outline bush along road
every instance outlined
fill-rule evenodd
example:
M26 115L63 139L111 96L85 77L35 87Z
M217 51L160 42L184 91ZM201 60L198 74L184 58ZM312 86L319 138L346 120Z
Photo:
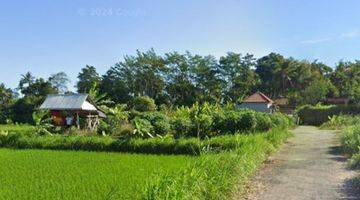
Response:
M316 127L304 126L300 126L293 131L294 135L282 149L268 161L268 162L257 174L252 182L249 186L250 190L249 194L246 196L237 197L237 199L278 200L303 200L314 199L318 200L353 199L360 199L359 184L355 181L360 172L347 169L347 159L341 153L336 131L324 130L320 130Z

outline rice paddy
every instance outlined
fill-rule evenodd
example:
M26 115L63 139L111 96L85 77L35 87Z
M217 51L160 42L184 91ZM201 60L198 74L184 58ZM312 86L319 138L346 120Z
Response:
M132 154L97 152L65 151L29 150L0 149L0 199L135 199L140 196L148 180L153 177L180 170L197 158L188 156L176 156Z

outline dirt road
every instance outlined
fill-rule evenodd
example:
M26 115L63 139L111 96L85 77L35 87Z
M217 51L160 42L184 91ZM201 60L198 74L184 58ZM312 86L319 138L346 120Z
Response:
M294 130L294 137L289 139L289 142L275 155L270 160L258 173L249 187L252 192L247 196L239 199L264 200L323 200L346 199L360 199L359 191L354 188L351 183L351 179L355 177L357 172L346 169L346 158L339 154L339 150L335 131L319 130L315 127L300 126Z

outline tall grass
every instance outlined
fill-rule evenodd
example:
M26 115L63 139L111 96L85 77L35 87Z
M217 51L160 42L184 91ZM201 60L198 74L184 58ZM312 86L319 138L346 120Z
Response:
M342 133L340 137L341 143L343 148L346 153L353 154L360 152L360 124L356 124L356 125L346 128Z
M356 169L360 169L360 124L355 124L355 125L347 127L346 129L342 131L340 138L343 150L343 151L351 156L349 163L350 168Z
M240 135L239 138L243 142L237 148L230 151L225 151L218 154L209 153L203 154L194 163L183 170L173 173L154 178L148 184L141 199L153 200L168 199L228 199L233 193L236 188L240 192L244 190L244 184L265 160L271 152L272 152L289 136L289 132L284 129L276 129L264 134Z
M340 115L336 115L329 118L329 121L325 122L321 127L323 129L330 129L341 130L340 135L340 140L342 148L343 153L348 154L350 157L348 164L349 163L350 168L356 169L360 169L360 116Z
M350 126L360 123L360 118L359 116L343 115L335 115L331 117L330 116L328 121L324 123L319 127L322 129L328 129L339 130L344 129Z
M343 153L350 155L349 164L350 168L356 169L360 169L360 116L342 115L335 115L331 117L330 116L328 121L321 125L320 128L325 129L330 129L341 130L340 135L340 140L342 148Z
M161 154L177 154L198 155L205 150L206 151L219 152L226 150L235 149L244 144L244 136L246 139L246 135L239 133L231 135L217 136L200 140L196 138L187 138L175 139L172 137L160 137L145 139L138 138L124 139L117 139L107 136L81 136L73 135L65 136L61 135L41 136L30 134L14 133L10 132L5 134L0 134L0 147L23 149L40 149L63 150L74 150L97 151L127 152L138 153ZM259 132L253 134L265 135L269 135L272 131L268 132Z

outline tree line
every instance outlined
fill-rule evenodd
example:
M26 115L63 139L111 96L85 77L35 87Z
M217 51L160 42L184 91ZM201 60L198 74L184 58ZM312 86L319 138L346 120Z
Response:
M276 53L272 53L258 59L252 55L230 52L218 59L211 55L204 56L193 54L189 52L184 53L172 52L160 55L151 49L145 52L137 51L135 55L125 56L123 60L115 64L104 74L100 75L94 66L87 65L79 72L76 87L78 93L90 93L94 96L100 97L116 104L131 104L135 97L148 96L155 100L157 105L178 106L190 106L197 102L201 104L205 102L222 104L231 103L238 103L253 92L260 91L272 98L287 97L291 105L315 104L329 97L345 97L350 98L352 102L356 103L360 102L360 61L350 62L339 61L334 69L318 61L298 60L292 57L288 58ZM0 123L4 123L8 120L18 122L29 122L31 113L43 101L47 94L60 93L70 93L67 87L70 81L67 75L63 71L52 75L47 79L36 77L29 72L21 76L18 87L14 89L7 88L4 84L0 84Z

